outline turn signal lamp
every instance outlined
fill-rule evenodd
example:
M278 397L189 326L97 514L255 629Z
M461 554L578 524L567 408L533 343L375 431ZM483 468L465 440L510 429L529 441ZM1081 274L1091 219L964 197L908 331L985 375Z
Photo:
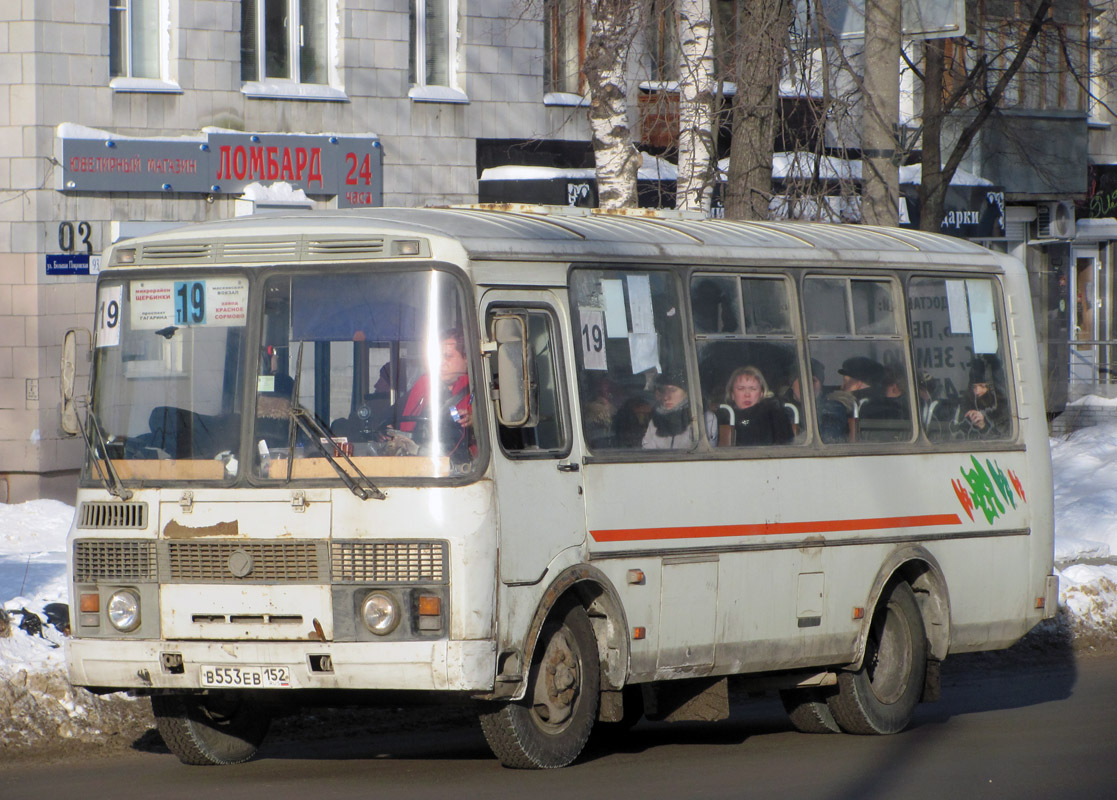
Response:
M79 608L82 613L99 613L100 609L99 602L100 597L98 593L82 593L79 599Z
M437 596L428 596L424 595L419 597L418 604L418 612L420 616L441 616L441 599Z

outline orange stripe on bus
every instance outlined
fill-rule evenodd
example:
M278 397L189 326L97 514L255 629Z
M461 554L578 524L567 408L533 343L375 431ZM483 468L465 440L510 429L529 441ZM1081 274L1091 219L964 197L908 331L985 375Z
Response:
M961 525L961 518L956 514L937 514L912 516L859 519L774 523L762 523L706 526L622 529L591 531L591 536L598 542L707 538L824 533L895 528Z

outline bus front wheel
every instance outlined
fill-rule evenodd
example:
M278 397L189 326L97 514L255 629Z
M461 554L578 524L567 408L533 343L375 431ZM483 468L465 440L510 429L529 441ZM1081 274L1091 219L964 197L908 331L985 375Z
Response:
M224 765L242 763L255 755L270 726L270 715L244 693L236 692L217 692L206 695L152 695L151 700L154 715L160 735L169 750L186 765Z
M600 685L600 672L596 642L588 616L580 605L572 605L554 613L543 626L530 669L527 691L522 700L497 706L480 714L481 726L490 748L503 765L510 768L533 769L559 768L568 765L580 754L588 739L596 717Z
M838 673L838 692L829 696L828 705L839 726L849 734L891 734L903 730L910 723L922 692L926 672L927 642L921 613L913 592L907 583L898 582L878 606L871 621L863 663L857 671Z

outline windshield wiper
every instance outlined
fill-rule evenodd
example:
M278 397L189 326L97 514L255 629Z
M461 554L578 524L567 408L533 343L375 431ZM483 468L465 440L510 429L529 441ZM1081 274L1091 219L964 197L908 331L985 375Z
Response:
M332 442L332 434L321 425L311 412L298 402L304 342L300 342L296 359L296 369L291 401L289 409L289 428L287 470L286 481L291 482L297 430L302 430L312 441L335 470L352 493L362 500L373 499L386 499L387 495L371 482L344 451L338 450L347 464L357 475L356 479L342 468L327 442Z
M310 411L296 402L292 402L289 412L293 431L296 426L308 436L335 470L353 494L363 500L372 499L386 499L387 495L377 487L372 482L359 468L343 450L336 450L331 446L332 440L331 433L320 424ZM287 480L290 481L292 476L294 447L288 449L287 472ZM338 461L335 453L339 453L347 465L356 474L356 478L345 470Z
M99 479L106 491L124 501L131 499L134 493L124 486L116 471L108 452L103 429L91 406L86 404L86 412L89 428L83 423L81 414L76 415L83 439L90 454ZM103 455L104 471L101 466L101 456Z

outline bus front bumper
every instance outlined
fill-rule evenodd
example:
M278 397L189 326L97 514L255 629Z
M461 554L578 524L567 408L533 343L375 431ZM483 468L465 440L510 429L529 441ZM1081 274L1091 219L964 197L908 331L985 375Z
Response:
M241 688L310 689L365 689L491 692L494 684L496 658L493 640L445 640L421 642L381 642L330 643L312 642L251 642L141 641L71 639L66 642L70 680L74 685L109 690L146 689L192 689L214 688L213 673L246 681ZM283 675L286 685L279 686L270 676ZM257 683L260 672L269 677L269 682Z

